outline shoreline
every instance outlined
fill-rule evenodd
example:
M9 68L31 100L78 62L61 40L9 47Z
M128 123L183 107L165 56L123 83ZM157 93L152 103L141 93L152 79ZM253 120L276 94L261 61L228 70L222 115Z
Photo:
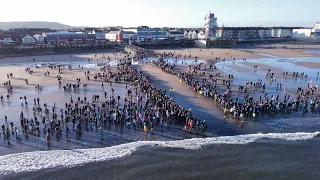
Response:
M272 132L276 133L293 132L299 129L307 132L312 131L318 126L309 127L311 122L307 116L303 122L301 118L298 114L292 114L293 118L289 120L278 117L274 119L261 119L254 121L249 120L244 122L235 121L227 119L223 120L220 108L208 99L200 99L197 94L193 93L192 88L183 86L179 87L178 79L162 73L158 70L152 69L147 71L152 74L151 80L151 84L166 90L173 87L177 90L174 96L174 100L185 108L193 107L191 109L198 108L195 111L196 115L210 122L210 127L209 136L221 136L225 135L229 136L243 134L265 133ZM28 75L24 70L25 67L10 66L0 66L0 76L6 77L6 74L12 72L14 75L12 79L4 79L4 81L11 80L14 85L13 101L0 104L3 108L1 112L7 114L10 112L8 118L12 119L16 119L19 112L26 107L21 107L17 97L27 95L30 102L34 97L41 97L42 103L47 102L51 109L53 99L59 108L63 107L66 100L70 98L70 95L83 98L85 96L89 97L95 93L103 97L103 92L101 88L101 81L88 81L89 87L89 91L69 92L64 92L59 88L55 77L58 73L50 70L50 76L43 76L43 73L50 69L46 67L35 69L34 75ZM197 137L192 135L187 136L181 132L181 126L174 126L173 129L161 131L157 128L154 134L143 134L142 130L135 131L125 129L114 129L106 132L104 141L99 141L96 136L95 130L89 132L85 132L85 138L80 140L72 139L72 141L67 143L65 139L59 141L54 140L55 146L51 148L60 150L65 149L93 148L108 147L129 142L143 141L174 141L180 139L187 139ZM75 64L72 71L64 70L62 83L74 83L75 79L80 77L84 78L84 71L79 68ZM30 140L23 139L22 143L29 145L31 149L24 149L31 152L39 150L45 150L45 141L42 137L39 141L34 138L30 138ZM82 54L73 56L79 58L79 62L87 63L87 58L93 58L95 63L103 54L93 54ZM216 51L215 55L221 54L224 57L239 57L235 60L239 60L242 53L238 53L238 50L225 52L225 50ZM116 91L122 98L126 84L116 83L113 86ZM14 151L8 148L6 143L0 141L2 153L9 154ZM57 60L65 61L70 58L68 55L58 55L53 57ZM123 58L126 54L114 53L109 53L110 58ZM42 92L38 92L33 88L38 82L44 87ZM202 52L197 49L191 57L197 56L199 60L203 60L197 55ZM136 66L144 70L150 66L144 64L140 65ZM43 56L48 63L52 60L52 56ZM87 68L93 73L102 73L97 69L93 69ZM112 93L110 88L107 83L105 90L110 94ZM293 122L292 128L282 128L281 126L287 126ZM30 85L25 85L24 78L28 78ZM26 61L25 58L15 58L16 61ZM5 88L0 88L0 94L5 94ZM214 73L223 72L223 70L215 70L210 74ZM26 58L28 62L33 62L32 57ZM107 59L102 59L98 62L107 62ZM249 68L255 63L247 63ZM277 123L275 127L268 123ZM14 141L14 146L19 144ZM184 49L185 53L191 53ZM82 79L83 83L88 82ZM32 101L29 108L29 110L32 106ZM23 147L21 150L20 152L24 152ZM3 122L4 117L0 117ZM15 120L15 124L20 123ZM32 113L29 111L30 118ZM209 56L213 55L209 52ZM70 59L71 62L75 59ZM245 69L240 70L245 72ZM226 78L222 75L221 78Z

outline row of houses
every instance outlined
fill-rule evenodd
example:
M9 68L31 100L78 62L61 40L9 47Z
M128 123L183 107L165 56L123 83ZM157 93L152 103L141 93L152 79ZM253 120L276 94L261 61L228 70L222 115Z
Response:
M231 40L240 40L257 39L261 39L282 38L291 38L293 35L293 29L297 29L302 27L218 27L216 31L216 36L214 36L218 39ZM185 36L185 38L190 39L202 39L206 38L205 34L205 30L204 29L202 30L192 30L186 31L184 32Z
M0 29L0 44L9 44L24 45L43 44L66 43L66 42L73 43L77 43L89 41L105 41L105 33L103 30L96 28L88 28L68 30L55 30L44 28L16 28L10 29L5 31Z
M301 27L222 27L217 29L217 37L223 39L243 40L250 39L262 39L281 38L291 38L293 35L293 29L296 29Z
M87 28L64 31L60 31L42 28L35 28L29 29L21 28L11 29L7 31L0 31L0 43L14 43L23 45L38 44L54 44L61 43L84 44L92 42L100 42L109 41L128 42L161 41L180 41L186 39L206 39L206 34L205 29L180 29L158 28L151 28L147 26L140 26L135 28L124 28L114 31L109 31L104 29L94 28ZM216 34L216 39L231 40L265 39L278 38L292 38L294 35L294 29L304 29L301 27L217 27ZM314 34L319 32L306 32L306 34Z
M162 28L150 28L147 26L140 26L136 28L123 28L119 30L115 31L107 31L100 29L95 28L77 29L64 31L60 31L47 29L26 29L22 28L18 29L11 29L7 31L0 31L0 43L6 43L8 44L13 43L22 45L43 44L41 43L48 44L64 43L81 44L90 42L111 41L127 42L134 41L141 42L146 41L175 40L179 40L184 39L184 32L176 29L171 30Z
M136 28L124 28L118 31L112 31L108 32L105 36L107 40L114 41L128 42L132 41L136 42L153 41L172 40L176 40L176 41L180 40L185 39L183 31L175 29L171 30L163 28L151 28L147 26L140 26Z

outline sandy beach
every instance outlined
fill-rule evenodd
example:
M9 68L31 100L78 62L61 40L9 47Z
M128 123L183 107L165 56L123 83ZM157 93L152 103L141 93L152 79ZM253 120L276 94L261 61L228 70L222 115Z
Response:
M320 69L320 62L296 62L297 65L306 67L314 69Z
M9 58L0 61L0 75L2 79L0 87L0 95L5 96L4 101L0 105L0 119L3 123L6 114L9 121L19 126L19 114L22 110L27 118L32 118L33 99L39 97L42 105L46 102L51 109L54 101L59 111L71 97L82 99L87 96L89 100L94 94L104 98L104 91L111 95L113 87L115 94L120 96L122 101L125 97L126 87L131 83L115 83L111 86L101 80L86 80L85 70L89 70L91 75L102 72L96 63L113 63L112 71L115 70L117 59L125 57L119 53L98 53L96 54L81 54ZM315 65L310 62L294 62L289 59L282 61L240 50L226 49L195 49L174 49L157 50L157 52L170 52L187 56L192 55L185 60L194 63L194 56L205 63L207 69L202 69L194 78L200 81L212 74L217 80L217 88L219 92L225 91L226 87L222 82L229 79L226 75L231 74L235 76L231 81L231 89L234 97L238 96L243 99L243 91L238 90L238 85L243 85L248 81L256 82L259 78L267 83L267 91L250 90L248 94L257 98L267 93L271 95L279 94L281 98L288 92L295 98L297 86L307 86L310 79L317 83L314 71L305 71L311 73L308 79L288 77L280 78L282 72L287 69L279 65L283 63L291 64L297 71L301 67L307 68ZM165 73L157 67L137 62L135 68L139 68L143 73L151 78L150 83L164 90L175 89L175 93L171 96L175 102L187 109L191 108L193 113L198 117L207 121L208 127L207 137L262 133L295 132L296 128L313 130L319 127L316 123L317 119L315 114L311 115L312 121L309 116L302 116L301 113L278 115L276 119L262 118L255 121L242 121L224 116L223 111L218 103L208 98L202 98L190 87L184 83L180 84L177 76ZM163 142L202 137L196 134L190 134L183 132L183 125L175 123L172 127L161 129L157 126L153 133L145 133L141 130L134 130L130 128L113 127L109 130L104 131L103 140L99 138L98 128L86 131L80 140L73 137L69 140L64 139L60 140L54 139L49 149L43 136L20 140L12 140L10 146L4 140L0 142L0 149L1 155L16 153L31 152L41 150L65 150L116 147L116 152L122 152L116 145L134 142L163 141ZM77 78L81 78L81 84L88 84L87 91L82 88L77 92L66 92L58 85L57 75L62 76L62 85L75 83ZM277 74L278 81L269 84L265 77L268 69ZM57 70L46 67L49 63L65 65L60 75ZM9 94L3 83L10 80L14 91ZM28 107L21 106L19 98L23 96L27 97L29 103ZM282 83L288 91L276 90L276 82ZM35 72L31 75L24 70L29 66ZM217 70L209 70L209 63L217 66ZM178 65L182 72L187 70L188 66ZM38 84L42 87L41 91L35 88ZM14 77L6 78L11 72ZM72 66L72 70L67 69L68 64ZM51 72L49 76L44 75L47 71ZM287 53L280 48L281 53ZM93 59L88 63L88 58ZM5 98L8 93L10 98ZM108 55L111 60L107 60ZM215 59L220 57L220 61ZM267 62L264 58L269 58ZM257 69L252 68L257 65ZM216 76L219 72L221 76ZM26 78L29 83L25 83ZM100 87L104 83L104 88ZM92 162L90 158L87 162ZM38 64L39 68L34 67Z
M319 57L320 53L312 53L320 50L320 44L301 42L286 42L282 43L279 43L263 45L263 44L259 45L247 46L244 48L244 44L237 49L244 51L253 52L259 54L266 54L270 55L284 58L295 57Z
M197 57L200 59L211 60L215 60L216 58L220 58L221 60L224 58L227 60L234 59L232 58L238 59L242 59L244 58L249 59L258 58L262 58L262 56L255 54L254 54L247 52L241 51L234 49L225 49L221 48L217 49L212 48L208 49L198 48L192 48L188 49L167 49L155 50L155 52L160 52L160 53L164 52L168 52L182 55L183 56L187 56L191 55L192 58Z

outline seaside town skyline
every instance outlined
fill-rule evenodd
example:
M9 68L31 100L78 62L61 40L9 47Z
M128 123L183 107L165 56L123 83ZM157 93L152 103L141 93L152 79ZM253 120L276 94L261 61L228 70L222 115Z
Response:
M85 26L94 27L113 26L136 27L143 24L153 27L184 27L195 28L204 26L199 19L203 18L203 12L207 12L210 10L219 16L218 26L294 26L311 27L314 23L319 21L320 15L317 10L319 3L307 0L302 4L295 0L291 1L285 0L280 2L273 0L261 3L252 3L252 1L244 1L240 4L233 0L222 2L209 1L205 0L195 1L188 1L174 0L169 3L163 2L139 0L134 2L125 0L119 1L95 1L91 6L95 6L95 13L68 13L67 15L63 13L46 13L46 8L43 8L43 3L38 0L34 0L33 3L19 2L20 6L17 10L22 13L11 13L9 8L5 8L0 11L0 22L23 21L44 21L57 22L73 26ZM71 7L71 9L87 9L88 3L63 2L59 0L50 4L51 9L61 9L62 5L66 7ZM10 7L14 6L14 2L10 1L4 1L2 7ZM29 11L30 8L35 9L36 7L37 11ZM117 8L114 7L121 7L121 11ZM142 9L144 11L136 11ZM5 15L10 13L10 16Z

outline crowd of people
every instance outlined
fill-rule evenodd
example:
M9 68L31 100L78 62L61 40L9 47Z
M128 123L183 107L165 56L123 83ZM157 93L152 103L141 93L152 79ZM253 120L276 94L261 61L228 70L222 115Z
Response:
M116 70L112 71L108 68L101 69L101 72L97 72L93 73L85 69L85 78L90 81L101 82L101 88L104 92L104 97L101 98L98 94L93 94L91 101L88 97L81 98L70 95L70 99L65 104L63 108L57 106L55 100L50 107L46 102L41 102L39 97L34 98L32 110L33 114L32 118L28 118L22 110L20 113L20 127L5 116L5 120L2 124L2 135L10 142L10 136L14 136L21 141L23 135L26 137L30 136L37 137L44 135L49 144L53 136L59 139L64 137L69 138L74 134L76 138L80 138L84 131L95 129L100 131L102 140L104 130L110 130L111 126L120 127L121 131L125 127L143 130L146 134L149 131L153 133L155 127L162 129L171 127L173 123L185 124L185 129L189 129L194 128L194 131L199 130L205 132L207 126L205 121L199 119L193 115L191 109L187 110L175 103L171 96L167 94L166 90L161 90L150 83L150 77L142 75L139 69L134 68L131 64L131 58L129 55L124 58L119 60ZM57 79L59 84L64 90L69 92L76 91L83 87L84 92L87 88L87 84L81 84L81 78L77 78L75 83L67 83L62 86L62 78L60 74L65 67L59 66L50 66L44 76L49 76L51 71L58 71ZM131 82L126 85L126 89L124 97L117 95L117 91L113 89L113 84L119 82ZM28 106L27 96L20 96L21 106ZM108 94L105 88L110 88L112 93ZM29 66L26 70L29 74L32 70ZM1 101L4 101L2 96ZM72 71L69 67L67 68Z
M181 85L183 83L192 87L194 92L198 93L200 97L205 97L213 99L215 102L219 103L224 112L225 118L228 114L232 117L243 120L250 118L254 119L258 116L268 114L273 116L277 113L282 112L288 113L289 112L295 112L301 109L303 114L309 112L316 113L320 113L319 98L313 96L315 92L319 92L317 86L313 86L308 85L304 90L300 89L296 98L294 99L286 92L283 100L280 99L279 94L270 96L266 93L254 101L254 97L249 95L248 91L254 89L260 89L263 93L267 85L260 80L256 82L251 82L247 81L244 85L239 85L239 91L243 91L244 96L242 102L239 97L232 96L231 82L233 78L233 75L225 75L225 77L221 79L220 74L216 74L216 76L211 75L207 78L199 79L199 77L202 65L200 64L189 65L187 69L183 70L174 63L170 63L165 59L170 58L175 58L180 57L172 53L163 53L154 55L159 59L152 62L153 65L159 67L162 71L179 77ZM269 70L265 77L275 80L275 75ZM217 88L218 84L218 81L220 81L225 88ZM281 89L282 84L278 82L277 89ZM307 78L304 73L300 73L303 78ZM296 76L298 73L294 73Z
M175 90L170 88L170 92L158 88L150 83L150 77L145 75L138 69L132 66L132 59L141 61L149 57L158 58L150 63L159 68L164 72L178 77L181 84L185 84L193 88L194 92L198 94L200 98L210 98L220 105L224 112L224 117L228 116L243 120L268 114L272 116L280 112L295 112L301 110L305 112L320 113L319 98L313 98L318 92L318 87L310 83L307 88L298 87L295 100L287 93L282 101L279 94L270 96L266 93L257 99L249 95L248 91L259 89L263 92L267 85L260 79L256 82L247 82L243 85L239 85L239 92L243 92L243 97L233 96L232 82L234 77L231 73L223 76L219 73L206 75L201 71L207 67L201 63L197 63L197 56L194 64L188 65L184 63L178 65L174 62L168 62L167 58L177 59L181 58L185 60L187 56L176 55L172 53L158 53L142 48L131 46L132 51L119 60L116 68L112 70L108 67L101 68L99 72L92 72L79 66L79 70L84 70L84 79L100 83L104 96L100 98L99 94L93 94L90 101L90 97L74 97L70 94L70 99L65 104L63 108L57 106L55 100L52 106L48 106L46 102L41 105L40 98L34 98L32 118L26 117L24 112L20 113L20 127L12 121L9 122L7 116L2 124L2 133L9 143L10 136L15 135L17 139L21 139L21 135L38 137L44 134L49 144L52 136L70 138L72 133L77 138L81 138L83 132L95 129L100 131L102 140L104 131L114 127L122 129L125 127L153 133L155 128L169 128L174 123L184 124L184 131L198 133L206 133L207 126L206 121L198 119L193 113L191 109L186 109L176 103L173 97ZM82 87L86 92L88 84L82 83L81 78L76 78L75 82L62 85L62 75L66 66L62 65L49 67L44 76L50 76L50 71L58 71L57 79L59 86L63 86L65 92L79 91ZM121 83L126 82L124 97L120 96L113 87L113 83ZM8 81L3 84L8 88L12 87L10 79L14 74L7 74ZM20 100L22 106L28 106L27 97L21 95ZM275 81L275 75L269 70L265 78ZM34 70L29 67L25 71L32 76ZM306 78L305 74L295 72L293 76L301 75L301 77ZM209 70L214 73L215 66L210 65ZM277 83L277 89L281 90L282 83ZM106 88L111 88L111 94L107 94ZM73 67L67 66L68 70L72 71ZM1 94L0 101L5 101ZM37 84L38 90L43 88ZM8 92L7 101L11 97ZM282 75L287 76L288 72Z

